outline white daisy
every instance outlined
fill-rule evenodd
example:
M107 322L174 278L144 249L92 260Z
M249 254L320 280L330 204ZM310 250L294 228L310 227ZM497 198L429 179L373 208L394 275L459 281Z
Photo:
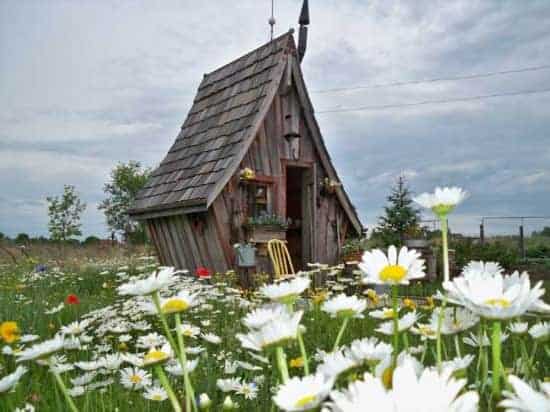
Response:
M125 368L120 371L120 377L121 383L126 389L136 390L144 388L150 386L152 382L151 374L145 370L135 367L131 368Z
M143 394L144 398L154 401L163 401L167 399L168 398L168 394L166 392L162 387L158 386L153 386L146 388Z
M180 325L179 332L180 333L185 337L189 337L193 338L199 335L200 333L200 328L188 323L184 323Z
M247 334L237 334L236 336L244 347L256 351L261 351L269 347L280 346L285 344L289 341L297 339L298 329L303 313L302 311L298 311L292 314L285 313L264 325L258 330L251 331Z
M389 319L393 319L394 315L394 310L391 308L383 308L381 309L373 310L369 312L369 316L370 316L376 319L382 319L386 320Z
M484 333L480 340L478 334L471 333L467 336L463 337L463 342L468 345L474 347L481 347L479 346L487 347L491 345L491 342L486 333ZM509 336L508 334L502 332L501 337L501 342L505 342Z
M21 378L28 370L25 366L18 366L14 372L0 379L0 393L6 392L12 389L18 383Z
M342 350L337 350L339 351L332 352L325 355L323 359L321 364L318 365L317 370L316 368L317 373L321 373L327 377L336 379L338 375L351 369L359 365L359 363L349 353Z
M453 373L459 371L465 370L471 364L475 357L474 355L470 354L461 357L457 357L453 359L448 361L444 361L442 364L442 369L450 369Z
M482 317L492 319L507 319L520 316L527 312L531 307L544 293L541 281L532 288L528 274L515 272L511 275L505 276L499 273L481 272L471 271L464 275L443 283L443 287L448 293L449 301L463 306Z
M148 295L165 288L171 285L177 281L175 268L170 267L164 267L160 271L153 273L145 279L132 281L118 287L119 294L124 295L132 295L136 296L141 295Z
M444 309L441 328L441 333L445 335L450 335L462 332L471 328L479 322L479 317L468 309L459 307L452 308L448 307ZM437 308L432 313L430 320L430 327L435 330L437 329L441 308Z
M61 326L60 332L65 335L67 334L72 335L79 335L84 332L85 332L85 329L89 326L90 322L89 320L85 320L80 322L79 321L75 321L65 326Z
M244 382L238 385L235 391L237 393L244 396L244 398L248 400L252 400L256 398L257 396L258 390L258 386L253 382L248 383Z
M423 207L430 209L438 216L444 216L449 213L469 195L462 188L454 187L443 187L445 188L436 187L434 193L425 193L413 198L414 201Z
M529 333L533 339L540 339L542 340L548 338L550 335L550 322L540 322L535 324L529 329Z
M152 347L143 357L143 366L148 366L160 364L169 361L173 356L173 350L169 344L165 344L159 348Z
M528 330L528 323L526 322L513 322L508 325L508 330L513 334L523 334L527 332Z
M419 320L419 315L414 311L406 314L398 320L398 331L401 332L409 329ZM388 321L380 324L378 328L374 330L386 335L393 335L394 331L394 321Z
M250 329L259 329L270 321L278 317L282 314L289 312L284 305L278 304L271 304L269 305L265 305L259 308L255 309L251 312L246 315L242 320L243 324Z
M19 362L47 357L64 348L65 340L61 335L57 335L53 338L45 341L34 345L29 348L23 350L15 353L17 360L16 362Z
M236 391L239 386L241 383L241 378L228 378L226 379L217 379L216 384L216 385L221 391L225 393L233 391Z
M484 272L493 274L497 274L497 273L501 274L505 271L498 262L471 261L462 269L461 275L464 275L470 272Z
M354 340L350 345L349 350L350 355L354 358L356 362L361 363L374 364L385 358L392 353L392 349L391 345L384 342L380 342L376 337L369 337L371 338L366 338Z
M322 310L330 314L333 318L337 317L344 318L362 318L362 312L366 309L367 305L366 300L360 299L355 296L347 296L342 293L333 298L324 302L322 306Z
M319 406L324 399L328 396L333 384L333 379L327 377L321 374L316 374L303 377L294 377L290 379L285 383L279 386L273 398L276 405L281 409L288 412L309 411Z
M435 370L426 369L418 375L415 366L409 361L397 366L393 374L392 389L387 391L382 381L366 372L363 380L351 383L345 391L335 391L331 392L333 412L362 412L372 409L374 404L377 412L383 412L426 411L431 412L447 411L460 412L472 412L477 411L479 398L476 392L461 393L467 380L457 380L452 377L450 370L444 371L440 374Z
M168 314L182 312L186 311L199 303L198 298L198 293L193 294L186 290L180 291L174 296L167 298L160 298L160 305L161 309L164 314Z
M405 247L401 248L398 255L396 247L392 245L388 249L388 254L387 256L380 250L367 251L363 254L362 261L359 266L364 275L362 283L387 284L408 284L409 280L422 278L425 277L424 267L424 260L420 258L420 254L413 250L409 250Z
M222 339L218 336L214 334L210 333L205 333L207 334L201 334L202 339L203 339L212 344L217 345L221 343L222 341Z
M540 385L542 392L537 391L522 380L514 375L510 375L508 378L509 383L513 386L514 392L506 391L508 390L502 391L505 398L497 405L502 408L506 408L506 412L550 412L550 383L541 383Z
M312 281L308 278L299 276L290 280L274 284L265 285L260 288L260 293L271 300L283 303L293 303L309 286Z
M184 375L184 371L179 362L172 362L165 367L165 368L171 375L178 376L182 376ZM198 364L199 360L199 358L197 358L193 360L187 360L186 365L186 369L189 373L193 372L196 368Z

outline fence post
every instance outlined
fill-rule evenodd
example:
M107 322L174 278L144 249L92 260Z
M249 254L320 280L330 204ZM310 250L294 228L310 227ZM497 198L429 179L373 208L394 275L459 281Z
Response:
M524 229L523 225L520 225L519 228L519 246L521 258L524 260L526 259L526 254L524 242Z
M483 245L485 240L484 235L484 225L482 222L480 225L480 241L481 245Z

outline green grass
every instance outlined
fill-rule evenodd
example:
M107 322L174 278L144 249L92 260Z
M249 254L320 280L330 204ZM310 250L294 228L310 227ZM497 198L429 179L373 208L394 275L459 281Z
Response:
M65 268L62 273L50 270L47 275L36 279L29 275L32 268L28 264L0 266L0 321L11 320L17 321L24 334L39 334L43 339L51 337L63 326L93 310L124 301L116 292L116 286L120 283L116 275L122 265L129 264L127 272L131 275L141 272L138 260L82 264ZM270 411L271 390L277 383L277 372L269 365L264 365L254 360L241 346L235 335L245 331L239 319L248 311L235 300L225 300L220 296L211 298L206 302L212 306L203 307L186 315L184 321L198 325L205 320L211 323L201 329L214 333L223 338L223 344L216 346L201 342L207 350L200 355L199 367L192 375L196 393L208 393L215 405L220 405L225 395L216 388L216 379L224 376L223 369L225 359L240 360L265 367L262 372L254 372L238 369L237 375L248 381L259 375L265 375L265 383L259 386L258 397L254 400L246 400L241 396L232 395L233 399L239 403L243 411ZM0 395L0 411L10 411L30 401L39 411L58 412L68 410L52 377L44 367L33 364L30 372L24 376L14 392ZM103 391L93 390L74 400L81 411L102 412L117 410L121 412L152 411L171 411L170 402L155 403L144 399L140 393L126 390L119 382L119 374L114 374L113 378L115 382ZM304 340L312 359L315 348L327 351L331 350L340 326L340 320L332 319L309 301L304 301L300 304L308 306L303 324L306 328ZM346 345L356 338L379 335L375 333L378 322L366 315L365 319L352 319L340 344ZM113 351L120 350L115 335L109 334L104 337L95 339L88 349L77 352L67 352L68 360L73 361L89 359L93 348L98 344L110 345ZM400 288L400 296L431 296L439 285L419 282L407 287ZM550 362L540 347L534 366L536 375L541 379L550 376ZM80 298L80 305L67 306L59 313L48 315L44 311L60 304L72 292ZM503 346L503 360L506 367L512 366L518 348L510 342ZM11 356L0 355L1 377L14 370L16 366ZM452 338L444 338L446 359L455 356L455 343ZM425 357L425 364L432 365L436 362L432 343ZM288 359L301 356L296 344L287 350ZM172 383L182 399L183 380L173 378ZM418 336L409 334L409 346L423 344ZM469 382L477 381L475 366L467 370ZM65 381L82 373L78 369L64 374ZM160 324L153 315L148 319L160 333ZM533 342L526 342L526 351L531 354ZM349 286L347 292L360 292L359 287ZM290 369L291 374L300 374L302 370ZM460 347L463 355L468 350L462 343ZM108 269L109 275L99 274ZM129 350L134 351L131 343Z

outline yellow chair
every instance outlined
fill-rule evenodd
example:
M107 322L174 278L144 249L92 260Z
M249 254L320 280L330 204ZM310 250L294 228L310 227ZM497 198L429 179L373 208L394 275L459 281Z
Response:
M287 248L285 242L278 239L272 239L268 241L268 251L275 273L275 279L280 280L291 277L295 274L291 259Z

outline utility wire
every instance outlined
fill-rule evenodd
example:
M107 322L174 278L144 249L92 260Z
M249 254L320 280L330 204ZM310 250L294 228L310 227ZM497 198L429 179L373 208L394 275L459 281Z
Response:
M547 89L531 90L512 92L508 92L474 96L459 98L454 98L435 100L429 100L411 103L393 104L384 105L364 106L345 108L340 108L324 110L315 112L317 114L336 113L375 110L381 110L394 108L409 107L433 104L443 104L455 102L460 102L473 101L493 98L526 95L530 95L546 93L550 92L550 88Z
M536 66L500 71L491 72L468 75L463 75L447 77L441 77L421 80L403 81L368 85L348 87L325 89L310 91L310 93L322 94L367 89L373 88L394 87L427 83L431 83L445 81L452 81L476 79L516 73L531 72L542 70L550 69L550 65L542 65L540 66Z

